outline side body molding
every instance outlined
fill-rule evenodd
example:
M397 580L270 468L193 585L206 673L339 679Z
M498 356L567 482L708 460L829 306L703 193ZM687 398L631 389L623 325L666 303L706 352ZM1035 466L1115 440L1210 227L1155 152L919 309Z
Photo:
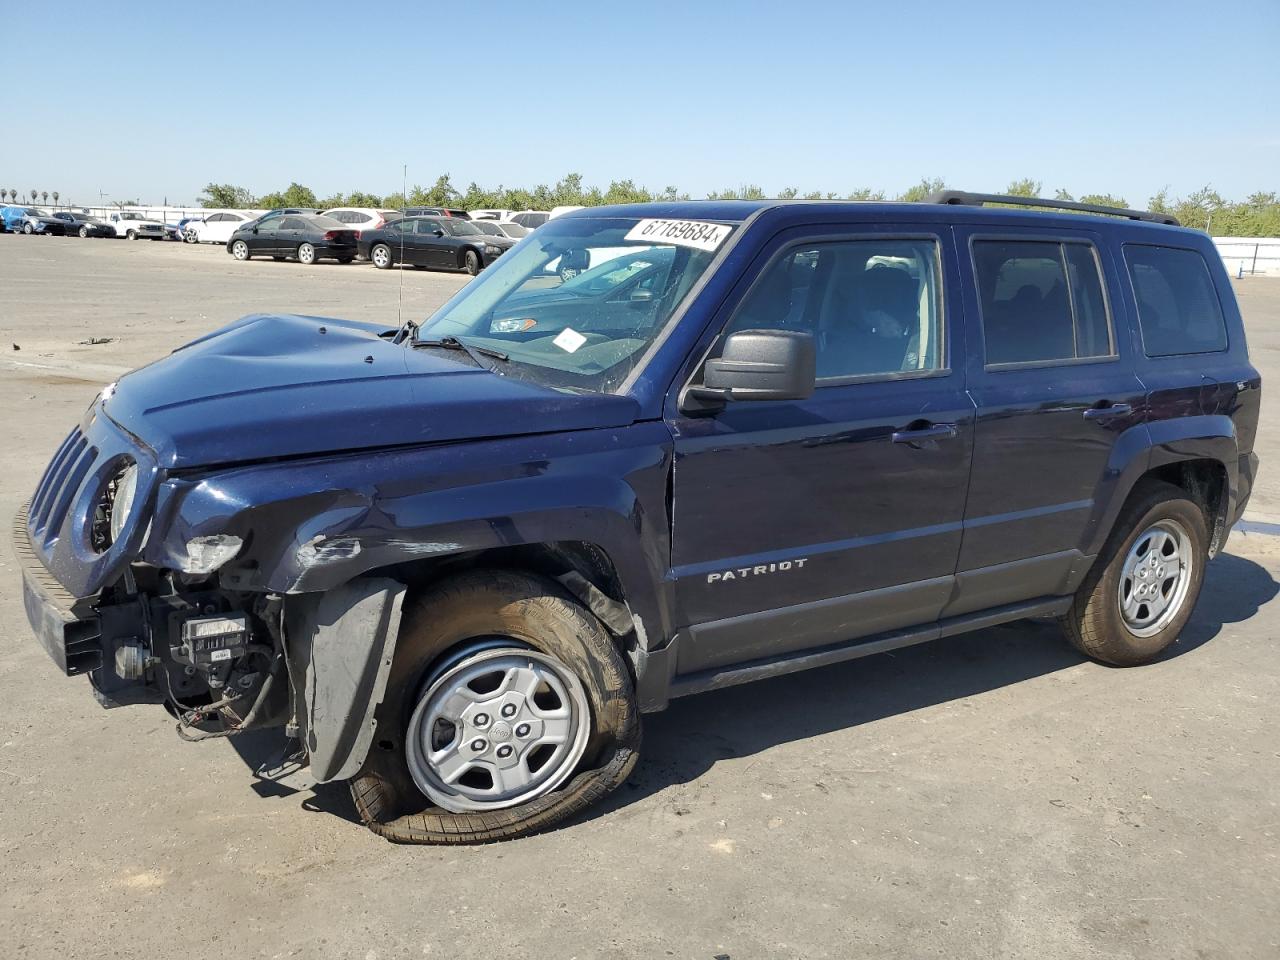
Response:
M352 581L323 593L292 597L286 608L286 636L296 712L303 741L311 760L310 773L318 783L354 777L364 763L375 733L374 713L384 693L400 623L406 585L386 578L365 578Z

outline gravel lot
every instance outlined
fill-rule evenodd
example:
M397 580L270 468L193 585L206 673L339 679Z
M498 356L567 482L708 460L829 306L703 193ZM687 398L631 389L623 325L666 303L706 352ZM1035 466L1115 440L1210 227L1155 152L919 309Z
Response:
M0 537L0 941L16 957L146 957L228 952L235 957L800 957L1273 958L1280 955L1280 666L1275 653L1280 537L1237 534L1211 569L1195 618L1171 656L1145 669L1122 671L1082 661L1048 624L1020 624L682 701L647 721L645 756L633 780L593 817L545 835L495 846L458 849L393 847L359 827L343 786L296 794L255 783L247 766L269 747L254 738L183 745L158 707L101 711L83 679L64 679L28 634L10 541ZM9 518L28 495L52 450L104 382L246 312L279 310L395 322L401 277L361 264L236 263L219 247L0 236L0 514ZM1280 280L1239 281L1255 361L1267 379L1280 380ZM1264 392L1263 471L1250 516L1280 521L1280 414L1274 389ZM404 271L404 315L420 317L462 285L464 276Z

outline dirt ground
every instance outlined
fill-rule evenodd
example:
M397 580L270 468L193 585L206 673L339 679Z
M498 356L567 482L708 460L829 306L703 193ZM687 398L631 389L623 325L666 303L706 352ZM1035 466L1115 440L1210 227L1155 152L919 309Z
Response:
M390 846L359 826L342 785L298 794L254 782L248 766L269 748L261 739L181 743L159 708L99 709L82 678L65 679L29 635L11 543L0 536L0 936L5 956L34 958L226 955L239 957L684 958L1273 958L1280 956L1280 663L1276 656L1280 537L1237 534L1210 568L1200 606L1172 655L1142 670L1112 670L1081 659L1049 624L1018 624L682 701L646 721L644 757L632 781L592 816L546 835L493 846L453 849ZM104 382L244 313L272 309L395 321L402 277L364 266L235 263L217 246L0 236L0 515L11 517L32 490L49 455ZM1280 378L1280 279L1239 281L1255 362L1266 378ZM1264 467L1250 516L1280 521L1278 390L1266 390L1259 451ZM463 284L460 276L404 272L404 315L420 317Z

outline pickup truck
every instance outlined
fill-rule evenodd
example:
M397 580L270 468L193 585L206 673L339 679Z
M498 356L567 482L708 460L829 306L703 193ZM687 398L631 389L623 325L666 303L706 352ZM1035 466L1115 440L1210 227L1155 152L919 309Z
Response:
M59 446L16 527L26 610L34 633L63 672L86 675L101 704L166 703L185 741L279 728L282 752L259 773L290 785L349 780L361 819L378 834L400 842L457 843L509 838L551 826L595 803L625 780L638 758L642 715L686 694L827 665L1023 618L1056 618L1082 655L1123 667L1151 662L1175 644L1253 484L1261 386L1229 280L1209 238L1159 213L950 192L917 204L749 201L659 203L573 211L546 223L422 322L399 327L299 315L248 315L107 386ZM629 248L622 266L561 281L550 265Z
M166 226L163 222L150 219L139 213L131 211L121 211L108 214L107 220L114 228L117 237L131 240L138 239L165 240L167 235Z

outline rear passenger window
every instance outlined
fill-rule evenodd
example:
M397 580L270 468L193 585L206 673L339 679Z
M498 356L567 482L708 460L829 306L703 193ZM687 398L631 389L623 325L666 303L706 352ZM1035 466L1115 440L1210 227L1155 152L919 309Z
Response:
M1106 302L1095 251L1089 243L995 240L974 242L974 259L980 300L987 365L1103 358L1115 355Z
M790 249L768 267L740 305L725 333L749 329L789 329L809 333L815 338L818 380L884 376L936 370L942 366L939 262L937 243L931 239L881 239L811 244Z
M1179 248L1139 245L1125 245L1125 253L1137 303L1145 354L1154 357L1219 352L1227 349L1227 336L1221 306L1206 262L1198 252Z

